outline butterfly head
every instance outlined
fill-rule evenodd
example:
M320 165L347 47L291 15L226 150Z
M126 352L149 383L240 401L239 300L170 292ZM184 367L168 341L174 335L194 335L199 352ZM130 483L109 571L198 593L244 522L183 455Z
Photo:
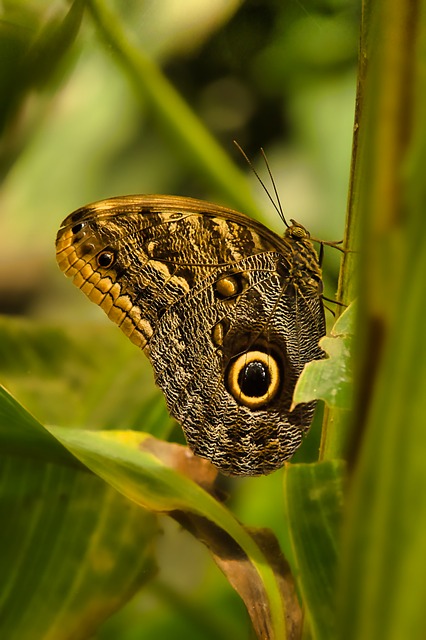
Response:
M293 219L290 219L291 224L286 230L284 236L295 240L302 240L310 238L310 234L308 230L304 226L297 222Z

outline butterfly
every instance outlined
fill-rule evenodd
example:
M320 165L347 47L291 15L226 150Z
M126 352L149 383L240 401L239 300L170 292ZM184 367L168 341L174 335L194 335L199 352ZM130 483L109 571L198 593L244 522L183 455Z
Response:
M108 199L80 208L65 219L57 235L56 248L59 267L90 300L97 304L148 357L152 365L156 383L163 391L169 412L182 426L188 444L195 454L208 459L225 474L251 476L270 473L283 465L299 446L312 421L316 402L300 404L290 411L294 388L305 364L324 355L318 344L325 331L321 269L316 251L305 228L292 220L282 238L260 223L237 211L192 198L158 195L136 195Z

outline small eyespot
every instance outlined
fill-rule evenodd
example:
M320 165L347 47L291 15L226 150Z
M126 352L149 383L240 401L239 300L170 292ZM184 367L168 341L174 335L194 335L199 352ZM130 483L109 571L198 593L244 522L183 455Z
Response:
M223 277L218 280L215 284L215 290L218 295L220 299L229 298L235 296L238 292L238 284L235 278L231 276L232 277Z
M91 242L86 242L80 245L80 251L82 256L88 254L95 253L95 245Z
M227 385L228 389L238 403L246 406L252 409L257 409L273 400L281 387L282 381L282 375L277 357L271 353L266 353L262 351L254 350L240 355L236 360L231 363L226 378Z
M79 223L78 223L72 227L72 233L75 234L79 233L84 227L86 225L82 222L81 222Z
M114 253L111 251L102 251L97 257L97 262L99 267L104 268L109 268L114 263L115 257Z
M226 318L224 318L213 327L211 336L213 342L216 347L222 347L224 339L229 329L230 323Z
M237 271L222 275L219 278L214 284L214 290L217 296L221 300L230 300L235 299L235 297L243 291L247 283L247 277L245 273Z

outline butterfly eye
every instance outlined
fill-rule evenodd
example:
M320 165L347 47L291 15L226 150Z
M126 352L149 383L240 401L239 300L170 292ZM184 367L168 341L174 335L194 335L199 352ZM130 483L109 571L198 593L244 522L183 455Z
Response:
M104 268L108 268L114 263L115 257L114 253L111 251L102 251L97 257L97 262L99 267Z
M74 235L78 233L84 228L85 224L83 222L79 222L81 223L78 223L72 227L72 232Z
M272 400L277 394L281 386L281 373L277 358L273 354L254 350L239 356L230 366L227 376L227 383L230 392L238 403L253 409L259 408Z
M309 238L310 236L309 232L299 223L292 219L289 221L293 224L286 230L285 235L291 237L295 239L300 239Z

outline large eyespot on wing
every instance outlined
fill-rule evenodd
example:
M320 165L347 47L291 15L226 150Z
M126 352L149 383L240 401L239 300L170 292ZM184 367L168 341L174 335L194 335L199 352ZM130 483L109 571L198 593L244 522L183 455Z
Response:
M225 374L225 384L235 400L251 409L257 409L274 400L283 382L283 366L277 355L273 353L268 353L254 348L233 359Z

